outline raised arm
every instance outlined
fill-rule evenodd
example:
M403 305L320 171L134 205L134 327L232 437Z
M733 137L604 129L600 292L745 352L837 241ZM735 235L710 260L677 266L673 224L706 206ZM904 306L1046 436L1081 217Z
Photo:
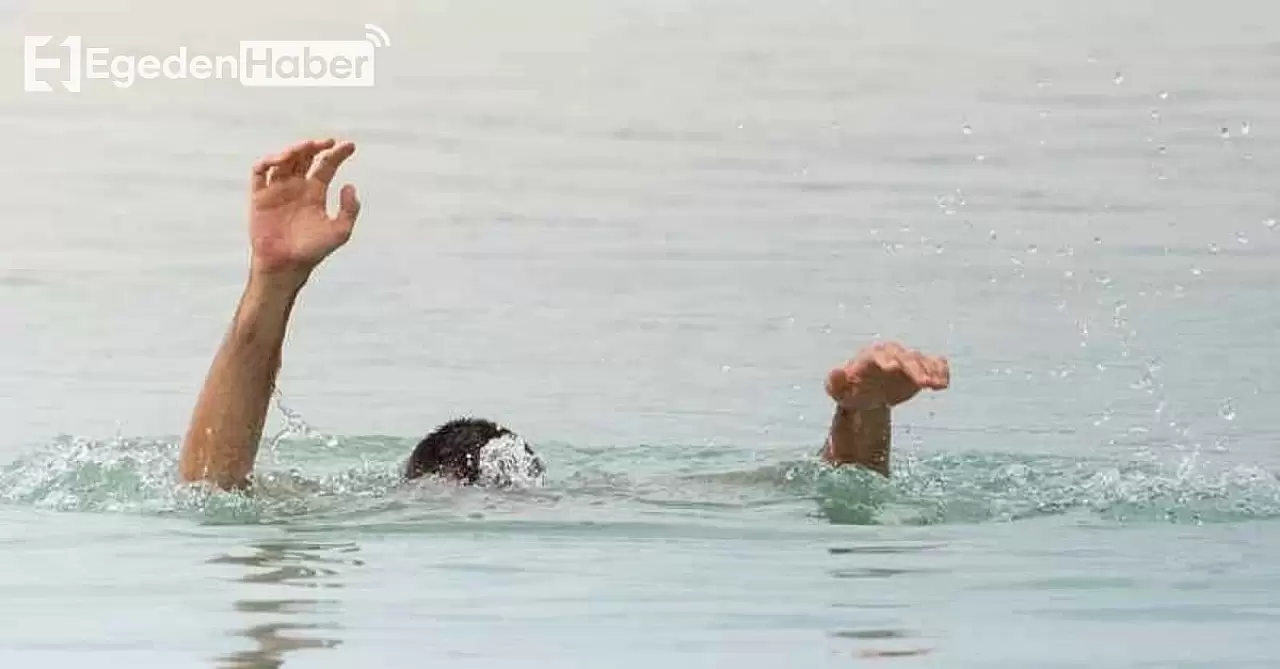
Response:
M354 186L346 185L341 190L337 217L329 217L326 207L329 185L341 164L355 152L354 144L327 139L302 142L257 163L252 172L249 228L252 258L248 281L229 330L214 358L196 404L179 461L179 478L185 482L205 481L226 489L246 486L254 464L270 398L281 361L283 341L294 302L316 266L349 239L360 207Z
M835 465L854 464L867 468L886 477L890 474L889 460L891 448L891 411L893 407L909 400L924 389L942 390L948 387L950 380L949 362L944 358L926 356L895 343L879 343L866 348L844 366L833 369L829 374L826 383L826 392L837 404L823 455L824 460Z

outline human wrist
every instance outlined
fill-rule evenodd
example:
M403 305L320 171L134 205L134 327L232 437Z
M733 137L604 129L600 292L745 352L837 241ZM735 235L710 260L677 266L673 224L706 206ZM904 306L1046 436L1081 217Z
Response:
M313 267L292 266L284 267L268 266L260 262L255 258L251 264L247 287L247 291L252 291L267 295L296 295L308 281L312 271Z
M307 281L307 273L287 272L264 272L254 269L249 276L236 313L233 331L251 340L264 332L272 331L287 321L300 291Z

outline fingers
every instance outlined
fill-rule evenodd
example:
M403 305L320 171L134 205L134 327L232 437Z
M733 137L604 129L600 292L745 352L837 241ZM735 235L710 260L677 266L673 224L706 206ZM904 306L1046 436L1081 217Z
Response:
M315 179L327 185L331 182L342 163L348 159L355 151L355 145L350 142L342 142L331 150L321 154L311 175Z
M941 390L947 388L950 382L950 374L949 363L946 358L927 356L915 350L908 349L895 342L883 342L869 347L860 357L868 360L886 373L902 373L917 387Z
M255 192L278 180L305 175L307 170L316 154L334 146L334 139L324 140L309 140L297 143L277 154L259 160L252 169L251 186Z
M310 140L298 143L284 152L282 159L269 176L271 181L300 177L305 176L315 157L319 152L331 148L334 144L333 138L323 140Z
M901 355L901 364L904 371L913 384L922 388L932 387L933 383L932 374L925 356L916 351L904 351Z
M878 345L871 355L871 360L883 371L892 373L897 372L902 370L902 353L905 351L899 346L891 344Z
M331 183L339 168L355 151L355 145L351 142L337 143L333 138L319 140L308 140L297 143L277 154L260 159L253 167L251 175L251 190L256 192L265 188L272 183L287 179L303 177L311 170L311 177L327 185ZM358 201L352 210L358 212ZM353 224L355 217L353 213L349 218Z
M348 183L341 188L339 199L339 210L335 222L349 237L358 217L361 207L355 187Z
M939 384L936 389L945 389L949 387L950 383L950 371L949 360L944 357L935 357L936 373Z
M268 182L267 175L272 166L270 159L264 158L255 163L252 170L251 185L252 192L256 192L265 188Z

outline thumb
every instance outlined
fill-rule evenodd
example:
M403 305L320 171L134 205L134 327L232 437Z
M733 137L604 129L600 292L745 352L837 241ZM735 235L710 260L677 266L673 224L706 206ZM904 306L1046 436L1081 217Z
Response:
M850 384L845 368L837 367L830 371L826 380L826 391L831 398L838 401L847 391Z
M353 228L360 211L361 205L356 193L356 187L350 184L346 184L342 188L340 192L338 215L335 221L345 229L348 233Z

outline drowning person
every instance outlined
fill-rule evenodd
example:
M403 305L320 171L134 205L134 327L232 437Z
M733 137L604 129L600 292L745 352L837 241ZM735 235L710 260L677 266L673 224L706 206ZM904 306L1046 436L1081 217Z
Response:
M341 187L336 217L327 213L329 188L341 165L355 153L354 143L326 139L304 141L256 163L251 172L249 234L252 253L248 280L229 328L210 366L183 443L178 469L181 482L205 482L223 489L241 489L249 485L271 396L281 363L284 338L297 297L320 262L349 241L361 208L355 187L349 184ZM949 361L887 342L869 345L848 362L829 371L824 388L836 406L821 457L836 466L853 464L889 477L892 408L911 399L924 389L941 390L950 386ZM524 439L494 421L464 417L447 422L426 435L409 456L403 472L406 479L435 476L470 485L498 485L542 476L544 465Z

